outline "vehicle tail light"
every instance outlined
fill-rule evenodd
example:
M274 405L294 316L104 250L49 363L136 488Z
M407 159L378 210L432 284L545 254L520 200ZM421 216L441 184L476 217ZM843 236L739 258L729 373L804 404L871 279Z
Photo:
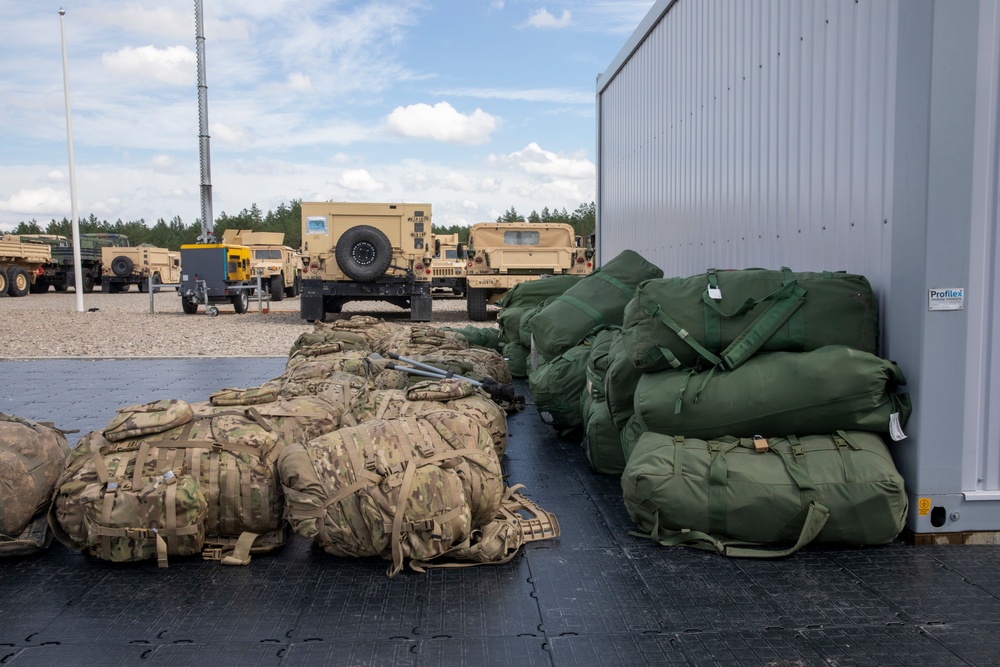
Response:
M592 268L592 263L590 262L587 263L587 268Z
M477 256L474 261L477 265L481 265L483 263L483 259L482 256Z
M576 261L577 261L578 264L583 264L585 261L586 260L582 257L578 257Z
M316 273L319 271L319 263L315 261L314 261L310 263L309 267L311 272Z
M423 271L425 267L422 263L418 263L414 267L417 272Z

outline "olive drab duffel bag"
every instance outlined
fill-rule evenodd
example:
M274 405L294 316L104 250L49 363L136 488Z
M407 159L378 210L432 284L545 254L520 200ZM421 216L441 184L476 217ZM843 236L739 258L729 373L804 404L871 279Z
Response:
M581 412L581 394L585 391L587 382L587 364L591 349L588 339L550 361L542 364L529 373L528 379L529 385L537 410L544 421L552 426L561 436L569 436L584 428L584 418Z
M897 364L866 352L842 346L827 346L811 352L776 352L756 355L734 370L705 372L667 371L642 374L635 391L634 407L643 429L665 434L707 439L729 435L740 437L775 436L792 432L827 433L837 430L859 430L892 434L898 440L912 409L908 395L896 393L898 387L905 384L905 379Z
M760 269L732 270L710 270L705 274L690 277L652 280L641 285L626 309L623 322L625 348L633 364L644 373L699 365L735 369L758 351L809 351L828 345L844 345L874 354L878 346L878 308L870 284L863 276L838 272L794 273L786 267L779 271Z
M104 430L92 432L79 441L56 485L48 517L55 536L68 547L84 550L99 558L117 562L156 559L161 567L166 567L168 556L202 555L229 564L246 564L251 554L271 550L285 544L284 506L275 460L286 444L284 433L270 424L254 407L220 410L197 416L191 405L181 400L163 400L147 404L123 407ZM286 432L295 428L294 419L283 425Z
M543 358L552 359L575 345L594 328L604 325L622 325L625 307L633 297L636 287L644 281L663 277L663 271L632 250L625 250L604 265L557 297L529 322L535 345Z
M877 545L892 542L902 530L907 512L907 498L902 480L881 437L872 433L839 431L831 435L755 439L727 437L707 441L647 432L641 435L628 460L621 481L626 508L641 532L663 546L685 545L737 557L776 557L788 555L811 542L851 545Z
M51 540L51 535L37 519L40 515L44 519L56 480L64 468L69 451L64 431L47 424L0 412L0 556L28 555L46 547Z

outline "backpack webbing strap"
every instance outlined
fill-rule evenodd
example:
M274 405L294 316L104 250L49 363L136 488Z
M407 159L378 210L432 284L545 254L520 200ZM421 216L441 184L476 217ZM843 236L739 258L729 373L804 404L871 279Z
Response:
M630 300L634 295L634 289L624 283L616 278L606 273L598 271L598 272L592 274L592 276L602 280L617 288Z
M597 325L602 325L607 324L602 314L589 305L582 301L566 294L562 294L556 298L556 301L562 301L575 307L588 316Z

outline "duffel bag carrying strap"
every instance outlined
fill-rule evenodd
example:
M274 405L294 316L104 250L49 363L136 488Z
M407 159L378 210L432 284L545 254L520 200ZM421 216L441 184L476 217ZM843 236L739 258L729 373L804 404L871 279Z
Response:
M709 273L709 286L703 294L702 299L707 307L705 324L707 341L717 341L715 349L721 348L721 318L729 319L742 316L759 305L769 301L769 306L720 353L722 369L730 370L736 368L756 353L792 316L804 303L806 291L797 283L789 267L782 267L783 277L783 285L766 296L759 299L748 298L735 312L727 314L723 312L717 300L712 297L713 292L711 279L715 274L713 269ZM801 341L804 337L802 330L793 332L793 336ZM716 287L715 292L721 300L721 291Z
M829 510L817 501L809 503L806 517L797 540L794 545L786 548L776 549L761 544L729 540L698 531L683 530L679 531L666 530L659 527L659 512L657 512L653 531L648 535L636 532L629 533L641 537L648 537L661 546L686 546L716 552L727 557L750 558L779 558L789 556L808 544L818 536L829 518Z

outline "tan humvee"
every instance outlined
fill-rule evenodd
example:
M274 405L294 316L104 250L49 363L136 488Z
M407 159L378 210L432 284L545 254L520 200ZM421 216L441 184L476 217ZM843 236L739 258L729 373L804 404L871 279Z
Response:
M23 242L20 236L5 234L0 237L0 297L7 296L21 297L27 295L43 266L51 261L51 250L49 244L25 239Z
M260 276L263 289L270 294L271 301L281 301L285 296L292 297L297 296L301 293L302 261L300 252L284 245L284 234L279 232L258 232L251 230L238 230L228 229L223 231L222 242L226 244L248 246L251 251L250 265L252 277Z
M179 284L181 275L180 252L144 244L133 247L102 247L102 274L101 279L102 291L106 293L117 293L127 291L132 284L138 284L140 292L148 292L151 279L158 284Z
M546 274L563 274L586 275L593 270L592 250L582 247L582 240L575 236L571 225L563 223L504 222L500 223L477 223L470 227L466 266L467 308L469 319L477 322L487 318L487 305L496 302L510 289L519 283L535 280Z
M381 300L410 309L410 320L429 321L431 317L431 289L432 279L431 206L427 204L382 203L302 202L302 248L304 271L300 304L302 319L323 321L326 313L339 313L344 303L357 300Z
M447 290L458 296L462 296L465 292L466 283L465 276L465 259L459 256L459 233L433 236L433 245L435 252L433 259L432 276L432 287L436 290Z

